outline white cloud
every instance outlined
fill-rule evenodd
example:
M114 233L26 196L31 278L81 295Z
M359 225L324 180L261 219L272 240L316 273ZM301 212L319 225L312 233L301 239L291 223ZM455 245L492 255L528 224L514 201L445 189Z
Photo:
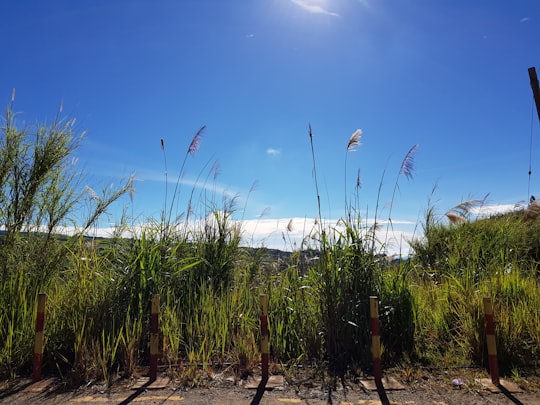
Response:
M273 148L268 148L266 151L267 154L271 156L276 156L280 154L281 154L281 150Z
M520 21L522 23L529 21L531 19L528 17L523 17L525 18L521 18Z
M263 247L288 251L319 247L319 237L320 227L314 218L300 218L261 219L247 220L242 221L241 226L243 233L243 245L253 247ZM385 252L390 255L398 255L407 256L410 252L409 240L422 236L415 234L416 223L409 221L398 221L392 221L393 228L387 232L386 221L379 222L380 228L376 230L376 240L375 249L382 249L383 242ZM327 231L327 235L332 235L332 229L340 232L344 230L342 222L337 220L323 220L324 227ZM368 233L369 222L361 231Z
M328 10L327 10L320 5L316 4L313 0L291 0L293 3L299 6L309 13L317 14L321 14L338 17L340 15L336 13Z
M487 217L495 215L503 214L515 211L523 210L525 207L520 204L492 204L490 205L485 205L471 208L470 212L473 216L482 217Z

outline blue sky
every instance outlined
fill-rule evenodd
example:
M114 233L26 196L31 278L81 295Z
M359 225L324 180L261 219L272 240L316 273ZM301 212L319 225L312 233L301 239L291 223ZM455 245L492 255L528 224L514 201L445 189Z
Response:
M187 199L196 183L195 201L220 203L222 195L238 195L237 217L249 220L247 234L256 244L255 232L273 232L263 243L284 248L283 235L291 218L296 218L291 236L303 234L318 211L307 125L312 127L323 219L336 220L345 214L345 180L349 194L354 191L358 169L363 183L357 201L367 221L374 215L380 185L379 217L388 217L396 177L400 186L392 204L392 220L407 224L409 233L422 218L430 197L440 215L464 200L488 196L489 205L524 203L528 199L529 157L532 151L531 194L539 193L540 133L527 72L530 66L540 67L540 5L537 0L510 1L420 0L115 0L7 0L0 3L2 54L0 66L0 100L7 106L16 88L15 110L21 112L19 122L51 121L62 102L64 115L77 118L78 128L89 132L77 154L91 186L98 189L136 174L136 193L131 211L141 221L161 215L165 192L165 166L159 139L165 140L170 195L186 150L199 127L206 125L198 152L187 160L180 194ZM414 157L415 170L413 180L398 175L403 157L414 144L420 145ZM362 129L362 145L345 158L348 139L356 129ZM126 198L115 207L106 221L113 222L130 199Z

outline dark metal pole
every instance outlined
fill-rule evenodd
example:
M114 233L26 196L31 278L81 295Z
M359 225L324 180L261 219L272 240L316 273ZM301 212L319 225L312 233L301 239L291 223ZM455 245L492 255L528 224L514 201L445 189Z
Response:
M537 76L535 67L530 67L528 70L529 76L530 78L530 82L536 106L536 108L539 120L540 122L540 89L539 82Z

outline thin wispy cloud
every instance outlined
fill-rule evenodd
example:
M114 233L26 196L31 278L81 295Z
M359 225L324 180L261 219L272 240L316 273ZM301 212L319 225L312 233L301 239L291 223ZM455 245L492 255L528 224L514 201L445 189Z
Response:
M204 190L230 198L236 197L238 193L234 192L227 186L214 182L205 182L192 178L186 177L179 180L179 185L200 190ZM161 183L176 184L177 179L174 175L169 178L166 178L162 172L147 170L139 170L137 174L138 176L137 181Z
M525 17L520 19L520 23L528 22L530 19L529 17Z
M307 0L291 0L293 3L299 6L309 13L318 14L322 14L337 17L340 15L336 13L328 10L317 4L314 4L313 1Z
M272 156L277 156L281 154L281 150L273 148L268 148L266 151L267 155Z

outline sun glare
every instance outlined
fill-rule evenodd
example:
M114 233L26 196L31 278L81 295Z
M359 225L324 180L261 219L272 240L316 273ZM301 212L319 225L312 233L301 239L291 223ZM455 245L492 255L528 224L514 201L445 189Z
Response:
M303 9L307 12L315 14L323 14L331 16L340 16L336 12L332 11L331 6L329 0L290 0L295 4Z

